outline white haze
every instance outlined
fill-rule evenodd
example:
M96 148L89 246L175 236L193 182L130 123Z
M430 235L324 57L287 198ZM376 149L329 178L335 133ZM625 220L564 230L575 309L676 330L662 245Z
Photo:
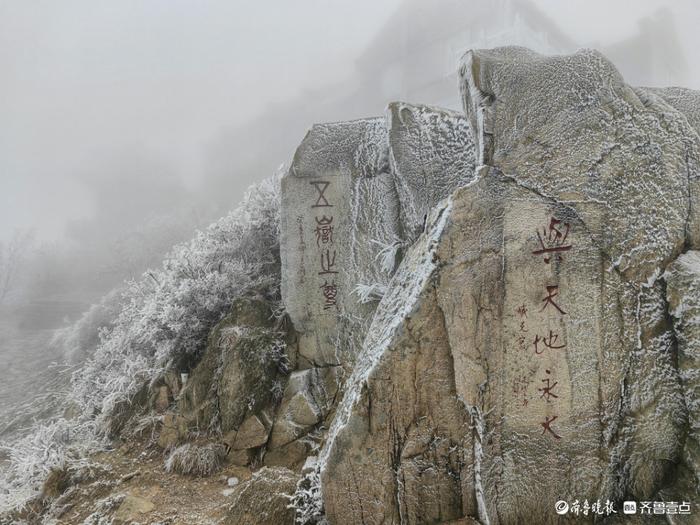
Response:
M170 179L196 189L207 172L207 145L226 127L245 122L267 106L284 100L311 84L321 84L342 75L355 50L373 34L397 3L362 0L350 2L301 0L296 2L139 0L83 1L3 0L0 7L0 237L5 237L16 227L35 226L41 239L62 238L67 221L92 215L95 204L88 179L99 179L107 186L111 181L102 177L116 157L142 156L162 165ZM239 195L231 195L232 206Z
M132 157L143 160L145 172L152 163L162 167L154 177L158 182L207 195L207 176L223 176L211 150L226 130L243 124L265 109L297 96L306 89L316 89L353 76L354 60L399 7L401 0L190 1L178 0L125 0L101 1L3 0L0 4L0 238L6 238L17 228L35 227L39 239L63 239L70 220L92 217L98 204L94 187L119 184L121 174L110 168ZM641 18L652 16L657 8L667 6L674 15L690 74L677 80L698 87L696 23L699 12L694 2L557 0L538 0L534 3L579 45L604 45L634 33ZM232 206L248 182L268 175L229 172L230 179L240 178L239 190L226 197ZM668 79L647 78L646 84L665 84ZM424 2L437 12L444 1ZM303 130L292 129L294 142L300 140ZM498 17L498 2L494 2L492 16ZM236 143L225 145L235 152ZM277 158L273 166L288 159ZM122 202L125 213L130 203Z

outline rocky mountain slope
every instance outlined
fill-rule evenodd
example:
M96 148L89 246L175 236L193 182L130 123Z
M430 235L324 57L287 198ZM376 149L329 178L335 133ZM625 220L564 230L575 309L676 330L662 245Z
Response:
M130 444L99 458L104 463L144 464L138 476L89 474L66 465L52 476L65 482L48 486L30 508L12 518L59 523L187 523L472 524L560 523L554 503L590 505L578 521L609 523L694 523L698 514L700 316L700 94L679 88L630 88L607 59L593 50L549 58L518 47L468 51L459 70L465 114L405 103L390 103L384 117L312 126L281 183L278 274L281 296L247 287L209 333L206 347L169 363L135 395L103 414L113 439ZM691 514L622 516L621 503L625 501L690 503ZM187 514L188 502L161 495L174 492L200 498L197 517ZM167 484L156 489L155 469L166 473ZM90 493L103 483L99 509ZM228 491L224 482L235 475L238 482ZM180 509L171 513L155 500Z

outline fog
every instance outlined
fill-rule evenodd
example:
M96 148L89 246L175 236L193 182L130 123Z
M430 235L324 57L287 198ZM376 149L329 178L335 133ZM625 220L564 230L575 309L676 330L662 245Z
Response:
M3 236L18 226L34 225L43 239L62 238L68 221L88 217L95 213L94 177L110 185L110 178L102 176L116 156L129 157L132 153L148 162L161 164L160 182L197 188L207 174L207 149L221 129L243 123L268 106L296 94L307 85L326 82L344 72L342 64L351 59L352 52L372 35L397 2L380 3L364 1L350 3L303 0L299 2L193 2L179 1L59 2L55 1L3 2L0 11L1 130L0 149L2 180L0 230Z
M216 155L217 146L236 152L236 143L220 145L223 134L251 120L271 106L293 100L306 89L314 91L352 77L356 59L401 5L401 0L345 1L300 0L295 2L215 1L192 2L167 0L103 2L79 1L2 1L0 7L0 238L6 238L16 228L34 227L40 240L64 239L69 222L92 217L99 202L98 183L109 187L121 175L109 165L132 156L142 160L144 170L154 163L160 167L154 175L161 185L171 185L206 194L207 177L224 176ZM674 18L686 62L694 60L696 36L693 26L698 10L691 2L636 1L632 9L626 2L608 2L539 0L533 3L579 46L600 46L635 35L640 20L665 5ZM697 85L697 76L686 74L677 79L645 78L647 84L679 83ZM225 176L243 185L266 174L240 174L232 164ZM456 2L430 2L431 10L438 13L442 5ZM287 130L298 141L304 128ZM228 200L232 205L241 194L233 191ZM492 7L491 16L498 17L498 7ZM371 111L381 111L381 107L367 107ZM466 0L461 4L484 4Z
M29 355L46 354L50 331L75 319L88 305L123 281L156 264L168 248L233 208L249 184L267 177L289 159L311 123L380 114L388 101L399 98L458 109L456 67L459 55L469 48L518 43L546 53L572 52L581 47L596 47L608 55L631 83L639 85L682 85L700 89L697 24L700 8L693 0L620 2L581 0L463 0L356 0L234 1L134 0L104 1L0 0L0 240L6 255L13 239L24 239L12 275L13 285L1 304L0 365L8 361L17 374L28 374Z

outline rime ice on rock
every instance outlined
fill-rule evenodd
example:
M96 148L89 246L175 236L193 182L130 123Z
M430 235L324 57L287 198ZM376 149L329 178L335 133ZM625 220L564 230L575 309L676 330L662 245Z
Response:
M652 93L658 96L671 106L685 116L691 126L700 134L700 92L686 88L678 87L652 88L645 87L635 89L639 94Z
M404 240L413 242L422 231L427 216L432 208L449 195L457 188L466 184L474 178L475 159L471 133L468 122L464 115L448 110L426 106L395 102L388 105L387 120L392 170L400 200L401 222Z
M458 187L474 178L474 160L469 127L465 117L449 111L394 102L388 108L386 117L313 126L297 150L292 164L282 183L281 244L282 262L282 294L288 313L299 336L299 368L312 368L313 373L295 372L292 376L273 425L266 461L275 464L281 457L297 457L301 437L323 421L334 406L339 373L328 369L328 365L341 365L348 373L352 370L377 304L386 289L406 247L415 241L423 229L428 212ZM295 386L300 375L310 378L303 389Z
M292 373L287 384L280 406L277 412L278 416L269 443L269 450L276 450L308 433L311 428L325 418L332 407L337 391L338 378L336 376L338 367L325 367L297 371Z
M700 470L700 251L689 251L681 256L669 266L664 275L667 286L667 295L669 306L669 312L673 318L675 331L678 342L678 368L686 406L688 411L689 429L687 440L684 449L684 464L686 468L677 478L678 487L675 492L684 491L686 496L692 499L697 486L692 481Z
M263 290L275 297L277 277L257 268L277 246L275 213L253 227L243 217L259 215L259 207L246 207L228 220L246 227L217 229L198 267L219 268L199 298L236 288L216 300L217 312L236 297L229 314L210 331L205 351L182 389L166 375L156 406L165 411L158 443L166 450L178 446L192 428L222 430L221 443L185 444L171 453L165 469L189 472L211 470L226 449L231 464L267 466L234 488L226 523L300 523L367 524L410 523L554 524L562 521L552 508L557 500L580 503L583 521L618 523L621 501L673 502L697 500L700 459L700 93L678 88L631 88L601 54L585 50L570 56L545 57L518 47L468 52L460 70L467 117L434 108L393 102L385 117L314 126L299 147L283 184L281 219L282 295L293 326L276 320L268 300L247 297ZM111 360L117 375L159 363L164 357L196 359L202 330L164 335L160 328L147 339L157 357L149 361L136 352L119 361L125 335L146 307L120 313L120 329L92 367ZM224 279L216 237L235 236L233 265ZM90 377L104 377L89 368L77 397L85 407L98 407L85 390ZM175 292L145 306L170 312ZM127 421L117 410L125 399L104 411L119 428ZM13 451L15 476L31 441ZM41 435L58 435L67 423L63 418ZM600 502L618 504L616 517L606 516ZM198 240L173 261L189 261ZM183 282L164 271L171 292ZM81 435L92 435L92 421L86 418ZM202 312L192 310L188 319L199 322ZM275 191L258 194L274 203ZM174 351L185 340L185 355Z
M674 334L666 312L664 289L658 278L668 264L697 239L692 190L697 174L698 136L683 115L654 94L627 86L612 64L597 52L583 50L571 56L544 57L520 47L467 52L461 68L463 96L481 162L491 165L518 184L559 205L568 205L602 255L599 275L580 276L591 290L600 285L599 349L599 390L582 390L582 395L598 397L600 434L604 469L597 486L601 497L648 499L661 488L673 462L679 459L686 423L677 370L673 361ZM586 369L591 360L569 368L572 380ZM516 503L501 499L499 511ZM576 474L567 483L575 484ZM597 464L592 458L585 465Z
M434 523L439 516L444 522L476 511L473 498L472 445L468 417L456 395L444 325L431 281L437 268L436 245L448 221L450 208L449 204L431 213L427 231L408 252L394 277L389 291L380 303L353 372L345 386L345 392L319 460L326 516L330 522L353 523Z
M351 364L379 299L384 291L405 247L414 241L421 231L428 211L453 190L473 179L474 162L470 131L466 118L448 110L392 102L385 117L313 126L297 150L287 176L283 179L281 228L283 271L282 290L287 310L300 337L300 353L311 366Z
M386 131L383 119L376 118L349 122L314 125L296 151L292 165L282 182L281 250L283 263L282 291L288 313L300 337L300 355L314 366L337 365L348 361L343 353L348 349L337 341L351 337L351 328L371 310L371 306L360 304L353 292L359 283L386 283L387 277L382 275L373 241L388 244L398 235L398 212L394 185L388 170Z
M651 94L658 96L684 116L697 135L686 133L683 140L700 146L700 91L677 87L669 87L667 88L638 88L637 90L640 96ZM695 249L700 249L700 159L697 146L688 148L688 156L687 160L688 168L690 215L688 228L689 244Z
M594 500L607 465L601 459L601 422L597 419L603 343L599 328L603 314L602 255L571 208L546 199L487 169L478 180L455 193L430 230L409 250L376 314L322 456L322 476L327 516L331 522L361 523L361 506L378 521L422 523L472 516L502 516L503 523L524 522L531 513L546 515L563 488ZM578 475L569 475L571 462L587 466ZM478 435L479 424L489 430L488 439ZM355 521L347 519L349 509L359 517Z
M523 48L508 48L468 51L461 67L462 87L465 109L472 124L480 162L497 167L520 183L546 197L570 204L597 238L613 264L623 272L631 271L633 280L644 281L679 254L685 242L689 216L689 167L688 157L698 158L694 131L683 116L660 98L651 96L641 97L627 85L613 65L598 52L587 50L564 56L543 56Z
M463 93L479 164L485 164L477 180L455 192L405 256L379 305L319 459L325 509L330 523L438 522L470 516L489 524L527 523L535 516L544 524L559 522L551 506L558 500L668 500L697 493L696 470L695 422L685 407L697 405L696 392L688 393L688 379L698 372L695 364L676 364L674 356L683 321L671 324L662 273L686 248L697 244L698 137L688 118L661 95L627 86L613 66L597 52L583 51L571 56L544 57L518 47L467 53L462 69ZM670 291L674 285L675 272L667 274Z

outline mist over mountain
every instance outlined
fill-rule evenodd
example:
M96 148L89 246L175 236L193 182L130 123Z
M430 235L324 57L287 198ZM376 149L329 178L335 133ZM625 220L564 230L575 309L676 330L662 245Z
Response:
M175 1L97 3L78 0L59 4L42 1L0 3L0 312L0 460L15 477L0 487L0 501L31 500L41 488L38 480L65 463L103 449L110 440L151 431L148 449L168 452L168 473L217 470L223 446L239 467L301 468L306 458L323 453L324 462L296 493L298 505L313 514L322 480L333 500L322 501L330 515L341 516L356 502L344 499L343 418L355 417L365 378L356 356L385 357L371 342L371 325L402 349L388 308L404 304L433 305L401 263L411 248L418 268L436 278L441 271L417 261L435 247L419 245L431 231L434 243L462 242L431 218L449 197L464 206L475 197L457 191L482 176L475 171L493 150L507 157L506 143L546 113L552 121L531 129L560 125L562 137L570 128L569 111L583 111L576 101L528 113L517 100L541 101L507 86L523 64L570 68L571 76L541 75L542 94L552 79L561 79L562 92L599 102L605 89L619 94L615 111L636 118L632 106L664 130L653 136L648 122L635 121L634 132L652 137L638 142L640 163L647 162L647 148L657 148L660 165L686 163L693 174L694 90L700 88L696 27L700 9L692 0L646 0L631 7L604 1L510 0L420 0L267 2ZM683 324L695 305L682 288L694 289L693 221L675 217L689 232L685 241L673 227L658 234L660 260L640 256L655 240L620 253L596 238L624 286L641 286L636 305L643 313L647 298L667 317L643 320L620 291L621 317L639 325L638 340L662 331L679 353L690 336ZM295 174L343 175L350 165L362 167L343 191L314 186L324 197L337 196L354 218L338 227L364 248L336 240L354 258L333 281L335 254L319 252L324 281L307 280L290 296L291 276L314 272L289 260L290 231L312 246L333 238L330 215L318 215L303 239L302 190L290 190ZM613 203L632 217L649 219L642 211L625 207L658 192L662 210L683 209L679 180L662 187L655 178L644 190ZM575 175L590 159L582 153L579 164L568 165L571 188L544 188L562 206L598 196L583 192ZM492 90L469 84L464 52L504 47L515 50L480 54L493 76L473 76ZM517 113L512 122L496 119L498 131L482 130L477 111L491 112L494 99L503 119ZM521 197L494 185L482 189L495 209ZM295 303L295 299L322 296L320 316L337 309L340 323L315 322L315 303ZM297 477L267 472L254 479L264 487L296 484ZM627 145L601 134L601 166ZM559 151L522 148L538 165L565 158ZM539 185L539 174L491 155L493 171L516 167ZM674 404L674 420L666 423L669 442L687 424ZM395 275L420 296L405 297L391 287ZM593 162L587 181L609 190ZM577 74L608 75L584 87ZM651 160L646 171L628 163L622 168L648 175L657 168ZM296 231L284 217L291 205L298 213ZM642 485L665 470L655 472L628 479ZM440 355L443 366L457 350L448 344ZM332 464L341 472L335 485L326 466ZM660 296L661 275L667 275L668 296ZM370 485L362 487L368 498L381 498ZM688 147L685 159L669 143ZM253 409L235 405L245 395ZM637 234L618 239L620 246L637 238ZM590 283L599 277L583 272L580 277ZM258 360L242 357L263 348ZM201 441L187 441L187 432L196 432ZM502 73L499 60L517 72ZM380 474L365 464L367 478ZM198 453L207 465L190 463ZM450 439L464 438L450 426ZM673 449L673 461L687 453ZM339 157L350 160L330 169Z

